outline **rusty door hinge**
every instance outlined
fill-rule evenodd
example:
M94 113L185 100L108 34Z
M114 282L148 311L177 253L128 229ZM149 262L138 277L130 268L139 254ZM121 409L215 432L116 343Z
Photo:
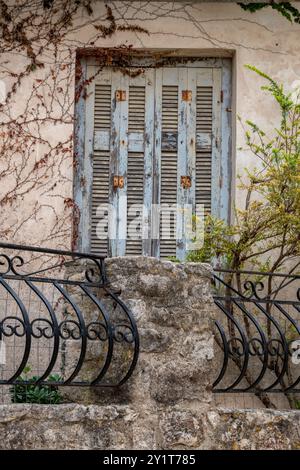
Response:
M220 102L223 103L224 98L224 94L223 90L221 90L220 95Z
M191 188L192 184L191 177L189 176L181 176L181 186L185 189L187 189Z
M114 189L121 188L121 190L124 186L124 177L122 176L115 175L113 178L113 185Z
M192 100L192 91L190 90L183 90L182 93L182 100L187 102L191 102Z
M117 103L118 102L122 101L126 101L126 90L116 90L115 95Z

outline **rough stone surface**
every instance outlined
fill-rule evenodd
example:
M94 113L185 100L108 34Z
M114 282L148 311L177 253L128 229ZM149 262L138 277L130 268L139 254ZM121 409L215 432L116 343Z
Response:
M202 406L207 405L211 399L211 386L214 379L213 352L213 323L215 312L211 291L211 269L209 265L196 263L174 263L170 261L163 261L149 257L129 257L111 258L106 260L107 273L112 287L121 292L120 296L131 309L136 320L140 334L140 358L134 375L127 385L129 398L132 403L147 403L146 407L175 404L186 401L194 400Z
M174 263L170 261L164 261L149 257L136 256L111 258L106 260L107 275L111 289L117 291L120 297L131 310L136 320L140 338L140 353L138 363L131 379L118 390L109 392L101 389L67 390L68 401L84 403L138 405L145 410L154 409L158 406L165 406L191 400L195 400L201 406L208 405L211 400L211 388L215 373L213 365L214 352L213 347L213 325L215 310L211 292L211 269L209 265L197 263ZM89 350L84 371L89 379L99 371L99 349ZM88 300L81 296L78 302L85 318L91 321L95 320L95 310ZM124 363L123 344L114 353L113 368L116 375ZM83 269L80 265L71 269L67 278L74 280ZM106 307L110 312L113 323L115 313L107 301ZM74 347L80 348L77 341Z
M206 418L209 432L205 442L209 442L211 436L211 448L215 449L250 450L262 449L271 450L283 450L300 449L300 411L293 411L257 410L227 410L217 409L207 413Z
M223 449L227 450L290 449L300 449L300 411L281 412L272 410L232 410L226 409L200 410L171 407L154 415L148 412L144 414L130 406L109 406L69 404L63 405L22 405L0 405L0 449L96 449L100 450L115 449L162 449L166 450L179 449Z

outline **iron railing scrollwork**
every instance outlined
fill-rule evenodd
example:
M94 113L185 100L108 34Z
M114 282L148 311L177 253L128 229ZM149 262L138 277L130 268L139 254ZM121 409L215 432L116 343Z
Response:
M295 274L280 274L245 271L237 272L222 270L214 272L214 301L217 308L216 331L215 338L218 345L219 359L221 364L219 373L212 387L215 393L233 392L238 393L244 392L265 393L270 392L295 393L300 393L300 281L300 276Z
M130 377L137 362L139 351L139 338L136 324L132 314L127 306L111 288L106 275L104 257L90 254L0 243L0 333L0 342L6 346L5 363L0 361L0 384L24 385L31 383L30 378L26 380L21 374L30 366L38 384L45 384L53 372L58 372L60 379L55 385L65 385L114 387L124 384Z

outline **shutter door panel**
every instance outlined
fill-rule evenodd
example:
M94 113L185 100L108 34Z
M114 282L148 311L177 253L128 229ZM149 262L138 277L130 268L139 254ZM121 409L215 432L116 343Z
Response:
M169 68L163 75L162 98L162 134L161 157L161 200L160 256L164 258L174 256L180 259L184 259L192 224L191 216L195 201L195 160L196 138L196 84L197 78L195 69L181 68ZM177 208L176 212L172 211L170 216L171 228L168 223L162 223L165 214L163 204L165 203ZM192 185L188 188L181 185L181 177L189 177ZM169 227L171 230L171 238L168 238Z
M211 186L216 190L212 191L211 204L211 211L214 216L219 217L220 215L220 207L222 206L221 195L221 191L215 189L222 187L223 185L221 169L221 161L222 157L221 150L221 107L222 109L221 100L222 78L221 69L215 68L212 70L213 84L212 127L211 167L212 176L211 177Z
M213 88L212 86L197 86L197 115L196 119L197 135L196 167L196 204L204 204L204 211L210 213L211 211L211 157L212 159L211 151L212 129L212 110ZM202 139L201 143L199 146L200 136L206 136L206 140Z
M145 118L144 141L144 178L143 182L144 200L144 204L142 218L142 234L143 232L142 251L143 255L148 256L153 256L152 247L152 204L156 201L153 199L155 190L154 185L154 151L155 143L158 137L154 132L154 128L156 116L155 115L156 110L155 103L155 95L154 91L156 70L152 69L145 72ZM157 100L157 104L161 100Z
M176 225L176 257L181 260L183 259L185 249L184 238L184 221L185 215L184 211L185 195L186 191L181 184L181 178L187 175L187 112L186 114L187 102L183 100L183 96L186 92L189 93L188 89L187 70L186 68L179 68L178 79L179 84L178 91L178 99L179 103L178 112L178 154L177 159L178 163L177 166L178 170L177 177L177 201L178 207Z
M221 192L217 189L221 186L220 170L221 155L220 151L221 133L221 70L216 68L203 70L198 72L197 81L197 109L196 126L197 130L196 147L196 193L197 215L205 214L211 214L218 217L218 208L219 204L218 195Z
M127 179L127 228L126 255L151 255L151 228L150 224L153 184L153 151L154 129L154 70L149 70L137 77L129 79L128 128L128 156Z
M176 256L176 213L171 213L164 211L164 203L171 206L177 204L177 153L178 131L178 85L173 85L163 84L167 81L165 76L163 76L162 95L162 119L161 130L162 140L161 144L160 181L160 202L161 206L160 229L160 258L166 258ZM168 237L170 231L171 238Z
M128 125L129 141L128 156L127 179L127 228L126 255L142 255L142 213L144 197L144 140L145 118L145 86L141 86L129 85L129 107ZM132 78L129 83L135 82Z
M116 136L118 143L118 151L116 155L117 161L117 175L118 175L124 178L124 185L116 190L114 190L118 198L117 227L117 248L115 252L115 256L124 256L126 252L127 224L127 176L128 154L128 115L129 107L128 109L129 99L129 77L120 73L120 90L125 93L125 99L121 101L117 101L116 96L115 97L116 108L120 108L119 123L119 131ZM118 124L116 120L116 127Z
M179 96L181 103L179 117L179 128L178 132L179 136L178 159L178 199L177 232L177 259L184 260L188 249L191 249L189 241L193 238L192 231L192 216L195 206L195 160L196 138L196 71L192 68L180 68L179 83L180 83ZM182 177L190 178L190 187L184 187L180 181Z
M151 211L151 227L150 231L151 239L150 252L152 256L160 257L160 219L161 215L160 213L161 191L161 163L162 141L162 91L163 69L161 68L154 71L155 75L155 91L154 112L154 122L151 130L154 136L153 153L152 157L153 161L153 168L148 170L152 171L152 176L147 178L152 182L152 188L151 200L153 204Z
M105 224L105 219L101 224L101 220L107 213L104 206L108 206L109 196L109 168L110 164L109 141L111 122L111 85L96 83L95 88L94 115L94 142L93 165L93 175L91 205L91 251L98 254L108 255L108 240L104 238L99 238L99 233ZM99 230L97 235L97 226Z

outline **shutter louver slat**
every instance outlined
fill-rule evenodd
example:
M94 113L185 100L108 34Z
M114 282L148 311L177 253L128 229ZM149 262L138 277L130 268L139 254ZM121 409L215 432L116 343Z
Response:
M170 86L166 85L162 87L162 140L161 163L161 195L160 199L161 205L166 204L173 205L177 203L177 145L178 123L178 86ZM169 229L168 224L163 224L162 220L165 214L161 211L160 238L160 258L166 258L176 256L176 213L170 213L170 226L171 238L167 238Z

